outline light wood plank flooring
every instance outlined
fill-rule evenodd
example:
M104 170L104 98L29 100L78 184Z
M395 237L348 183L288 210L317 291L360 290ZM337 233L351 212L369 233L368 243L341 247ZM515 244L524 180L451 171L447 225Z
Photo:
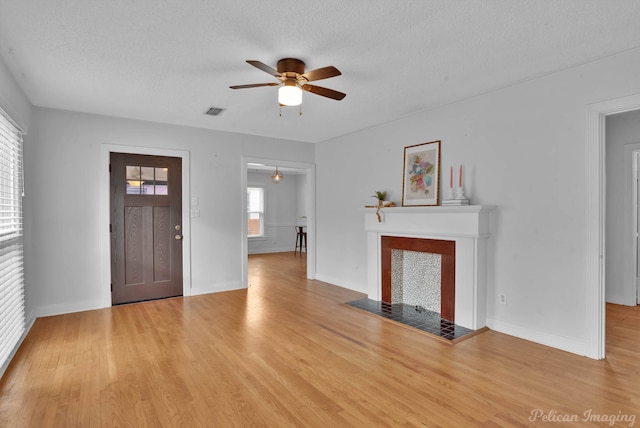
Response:
M640 311L636 308L608 306L608 359L595 361L491 331L485 332L453 346L341 305L345 301L365 297L358 293L317 281L306 281L304 257L290 253L250 256L250 289L171 299L38 319L0 383L0 427L175 427L363 427L434 426L453 427L497 426L508 427L609 426L609 422L584 422L585 411L600 417L640 418ZM550 421L529 418L539 408ZM559 422L559 417L581 418L576 422ZM632 426L629 421L618 420L614 426Z

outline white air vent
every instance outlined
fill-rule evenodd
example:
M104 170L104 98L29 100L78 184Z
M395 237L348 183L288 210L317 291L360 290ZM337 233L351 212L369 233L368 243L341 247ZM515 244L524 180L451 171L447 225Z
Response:
M211 107L204 113L211 116L217 116L221 114L226 109L222 108L215 107Z

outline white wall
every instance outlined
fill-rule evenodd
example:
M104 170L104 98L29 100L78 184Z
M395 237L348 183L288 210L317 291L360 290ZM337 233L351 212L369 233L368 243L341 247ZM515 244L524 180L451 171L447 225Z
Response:
M626 234L633 234L631 210L632 206L628 203L629 181L633 178L629 166L632 161L631 152L625 150L625 145L640 143L640 110L608 116L606 120L606 265L606 300L611 303L632 305L636 305L635 288L626 287L635 279L635 265L631 266L633 248L629 249L629 244L633 245Z
M200 217L191 219L191 287L198 292L240 288L242 280L241 230L244 217L241 206L245 191L241 186L242 155L313 163L313 148L310 144L162 124L40 108L35 108L32 127L32 147L26 158L30 167L26 175L31 188L27 199L33 211L30 226L32 235L35 239L27 267L30 280L29 286L33 301L32 311L35 316L101 307L101 257L102 251L101 232L106 226L101 219L100 156L102 144L138 146L189 151L191 160L191 196L199 198Z
M296 221L295 219L297 225L306 226L307 224L307 218L309 214L307 211L308 197L306 193L307 191L306 187L307 183L307 174L297 175L298 183L297 192Z
M300 189L304 187L304 180L307 175L285 174L283 180L277 184L272 182L270 173L249 172L247 179L248 186L257 186L265 188L265 236L261 238L249 238L248 243L248 254L294 251L296 239L295 226L300 225L300 204L304 205L304 201L300 201L300 196L304 194Z
M584 355L587 351L587 322L590 316L585 295L587 227L587 151L586 147L587 105L640 92L640 50L636 49L598 61L499 90L319 144L316 148L317 203L317 278L364 292L366 288L366 240L361 207L372 202L370 196L374 190L388 190L391 201L401 201L403 147L435 140L442 140L442 169L462 163L467 171L465 186L472 203L498 206L492 221L492 257L489 268L488 323L493 329ZM497 293L507 293L507 305L497 305Z
M24 131L28 131L32 112L32 106L15 80L4 62L0 59L0 106Z

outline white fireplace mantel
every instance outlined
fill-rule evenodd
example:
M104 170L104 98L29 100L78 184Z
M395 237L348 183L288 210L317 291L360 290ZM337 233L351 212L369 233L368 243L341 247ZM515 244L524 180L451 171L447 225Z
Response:
M376 209L365 209L365 228L367 233L368 281L368 298L380 301L382 284L381 273L381 236L395 236L454 241L456 246L455 267L455 323L464 327L476 330L486 326L487 262L487 244L490 237L490 213L496 207L490 206L437 206L433 207L392 207L379 209L380 222L376 214Z

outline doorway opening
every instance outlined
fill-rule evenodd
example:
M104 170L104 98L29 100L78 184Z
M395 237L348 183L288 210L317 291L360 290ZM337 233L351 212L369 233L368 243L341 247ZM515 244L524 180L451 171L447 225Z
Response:
M110 203L111 196L110 185L111 174L109 168L111 153L120 153L157 156L173 157L181 159L182 167L181 175L182 199L190 202L190 153L184 150L166 149L149 147L109 144L101 144L100 149L101 180L100 187L102 193L100 198L101 212L101 219L99 223L101 240L101 263L102 267L101 296L102 307L112 307L111 278L111 234L109 225L111 220ZM181 211L182 223L182 296L191 296L191 232L190 205L183 202Z
M606 254L605 242L606 230L606 182L605 178L606 170L606 155L605 118L610 115L640 109L640 94L592 104L587 107L587 169L589 173L587 177L587 253L588 259L586 276L587 280L586 294L587 302L587 337L585 345L585 356L596 359L605 359L605 354L606 300L605 296L606 272L605 260Z
M315 279L315 166L311 164L281 160L244 157L242 161L243 173L242 190L248 194L243 198L242 212L247 216L243 222L243 244L242 249L243 271L243 284L248 287L248 257L253 254L290 253L293 263L300 263L293 260L304 258L307 279ZM298 240L297 234L301 227L306 234L305 251L296 251ZM277 179L273 178L277 173L281 177Z
M638 305L639 243L639 227L638 194L639 188L638 183L640 151L640 109L606 116L606 275L606 303L633 306Z

